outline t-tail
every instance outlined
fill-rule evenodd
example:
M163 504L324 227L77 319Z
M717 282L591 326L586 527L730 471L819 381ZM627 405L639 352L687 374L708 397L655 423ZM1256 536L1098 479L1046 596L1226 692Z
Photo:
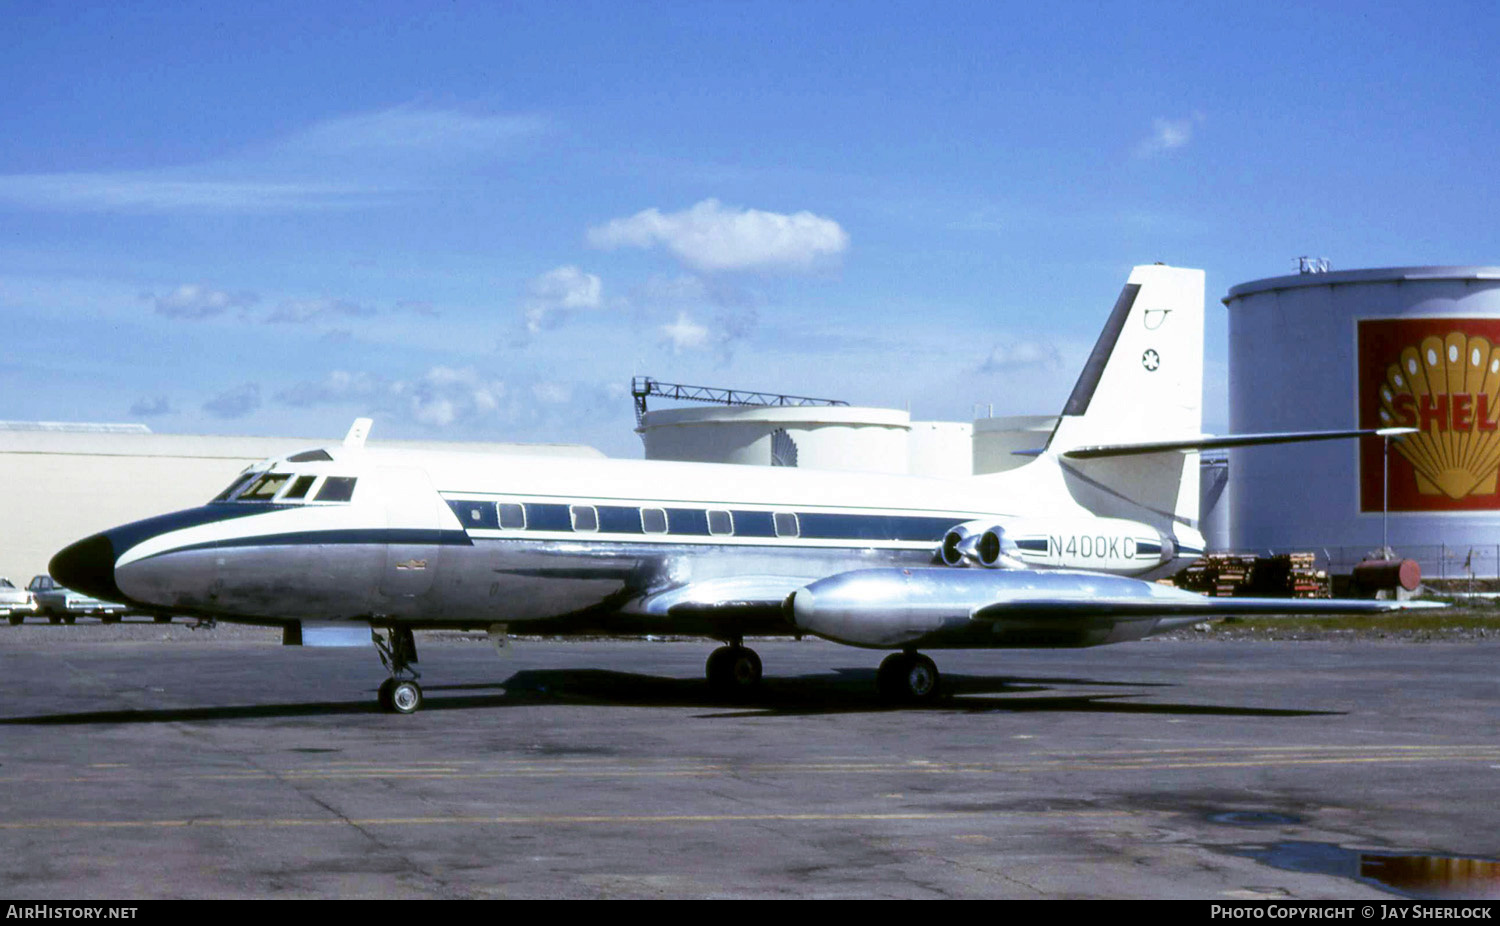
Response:
M1199 528L1199 461L1197 451L1184 447L1126 454L1090 455L1099 448L1139 447L1201 440L1205 272L1156 264L1134 267L1076 384L1039 463L1058 467L1071 499L1096 516L1145 522L1175 540L1179 555L1196 555L1204 548Z

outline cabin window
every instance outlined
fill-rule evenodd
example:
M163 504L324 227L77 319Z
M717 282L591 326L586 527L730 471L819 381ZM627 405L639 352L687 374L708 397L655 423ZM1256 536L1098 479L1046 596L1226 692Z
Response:
M667 510L670 534L683 535L704 536L708 534L707 516L705 511L700 509L687 509L673 508Z
M594 532L598 530L598 517L597 512L593 506L581 505L572 505L570 509L572 526L573 530L583 532Z
M499 503L497 507L499 516L499 527L505 529L524 530L527 525L525 508L522 504L510 503Z
M494 529L498 527L495 505L486 502L466 500L449 500L448 505L463 526L468 529L481 529L485 530Z
M528 531L571 531L569 507L561 504L550 504L528 503L525 507L525 517Z
M800 534L798 518L794 512L775 512L773 517L776 536L781 537L796 537Z
M304 499L317 477L309 475L304 475L296 478L290 487L283 496L283 500L287 501Z
M665 510L658 508L643 508L640 513L641 523L644 532L650 534L662 534L667 532L667 518Z
M285 484L291 478L290 474L280 473L266 473L240 494L236 500L243 502L269 502Z
M315 500L321 502L346 502L351 501L355 486L356 479L352 477L330 477L326 479L316 495Z
M770 538L775 536L773 525L772 513L764 511L737 510L730 511L733 521L733 534L738 537L763 538Z
M733 519L729 511L723 510L708 510L707 515L708 532L712 535L729 535L734 533Z
M616 506L597 506L600 531L605 533L626 534L642 534L642 522L640 510L634 507Z

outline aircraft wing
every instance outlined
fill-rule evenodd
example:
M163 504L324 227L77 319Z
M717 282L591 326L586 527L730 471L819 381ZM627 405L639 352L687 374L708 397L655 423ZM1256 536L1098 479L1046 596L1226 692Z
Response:
M1233 616L1274 616L1293 617L1317 615L1386 613L1399 610L1442 609L1447 605L1435 602L1352 599L1303 599L1218 597L1196 596L1198 600L1143 600L1139 598L1043 599L1032 598L1000 601L975 607L970 616L978 620L1003 620L1009 617L1106 617L1118 620L1145 620L1166 617L1191 617L1205 620Z
M1444 605L1424 602L1316 599L1212 598L1170 586L1114 575L1066 570L915 568L859 569L812 582L794 592L788 609L795 624L807 632L852 645L892 648L911 646L936 635L963 645L994 645L1006 634L1028 634L1048 645L1090 645L1128 640L1201 621L1236 615L1270 615L1376 613Z

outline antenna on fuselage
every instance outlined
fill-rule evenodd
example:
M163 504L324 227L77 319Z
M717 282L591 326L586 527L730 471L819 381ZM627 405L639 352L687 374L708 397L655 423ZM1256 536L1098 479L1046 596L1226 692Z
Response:
M358 449L363 448L373 423L371 418L359 418L354 421L343 442L344 447L351 449Z

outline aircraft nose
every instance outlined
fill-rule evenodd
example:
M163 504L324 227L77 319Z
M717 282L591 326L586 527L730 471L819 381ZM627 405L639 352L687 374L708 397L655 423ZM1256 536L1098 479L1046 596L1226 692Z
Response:
M49 563L49 573L59 584L102 600L124 602L125 598L116 584L114 573L115 553L113 544L107 534L97 534L68 546L54 556Z

